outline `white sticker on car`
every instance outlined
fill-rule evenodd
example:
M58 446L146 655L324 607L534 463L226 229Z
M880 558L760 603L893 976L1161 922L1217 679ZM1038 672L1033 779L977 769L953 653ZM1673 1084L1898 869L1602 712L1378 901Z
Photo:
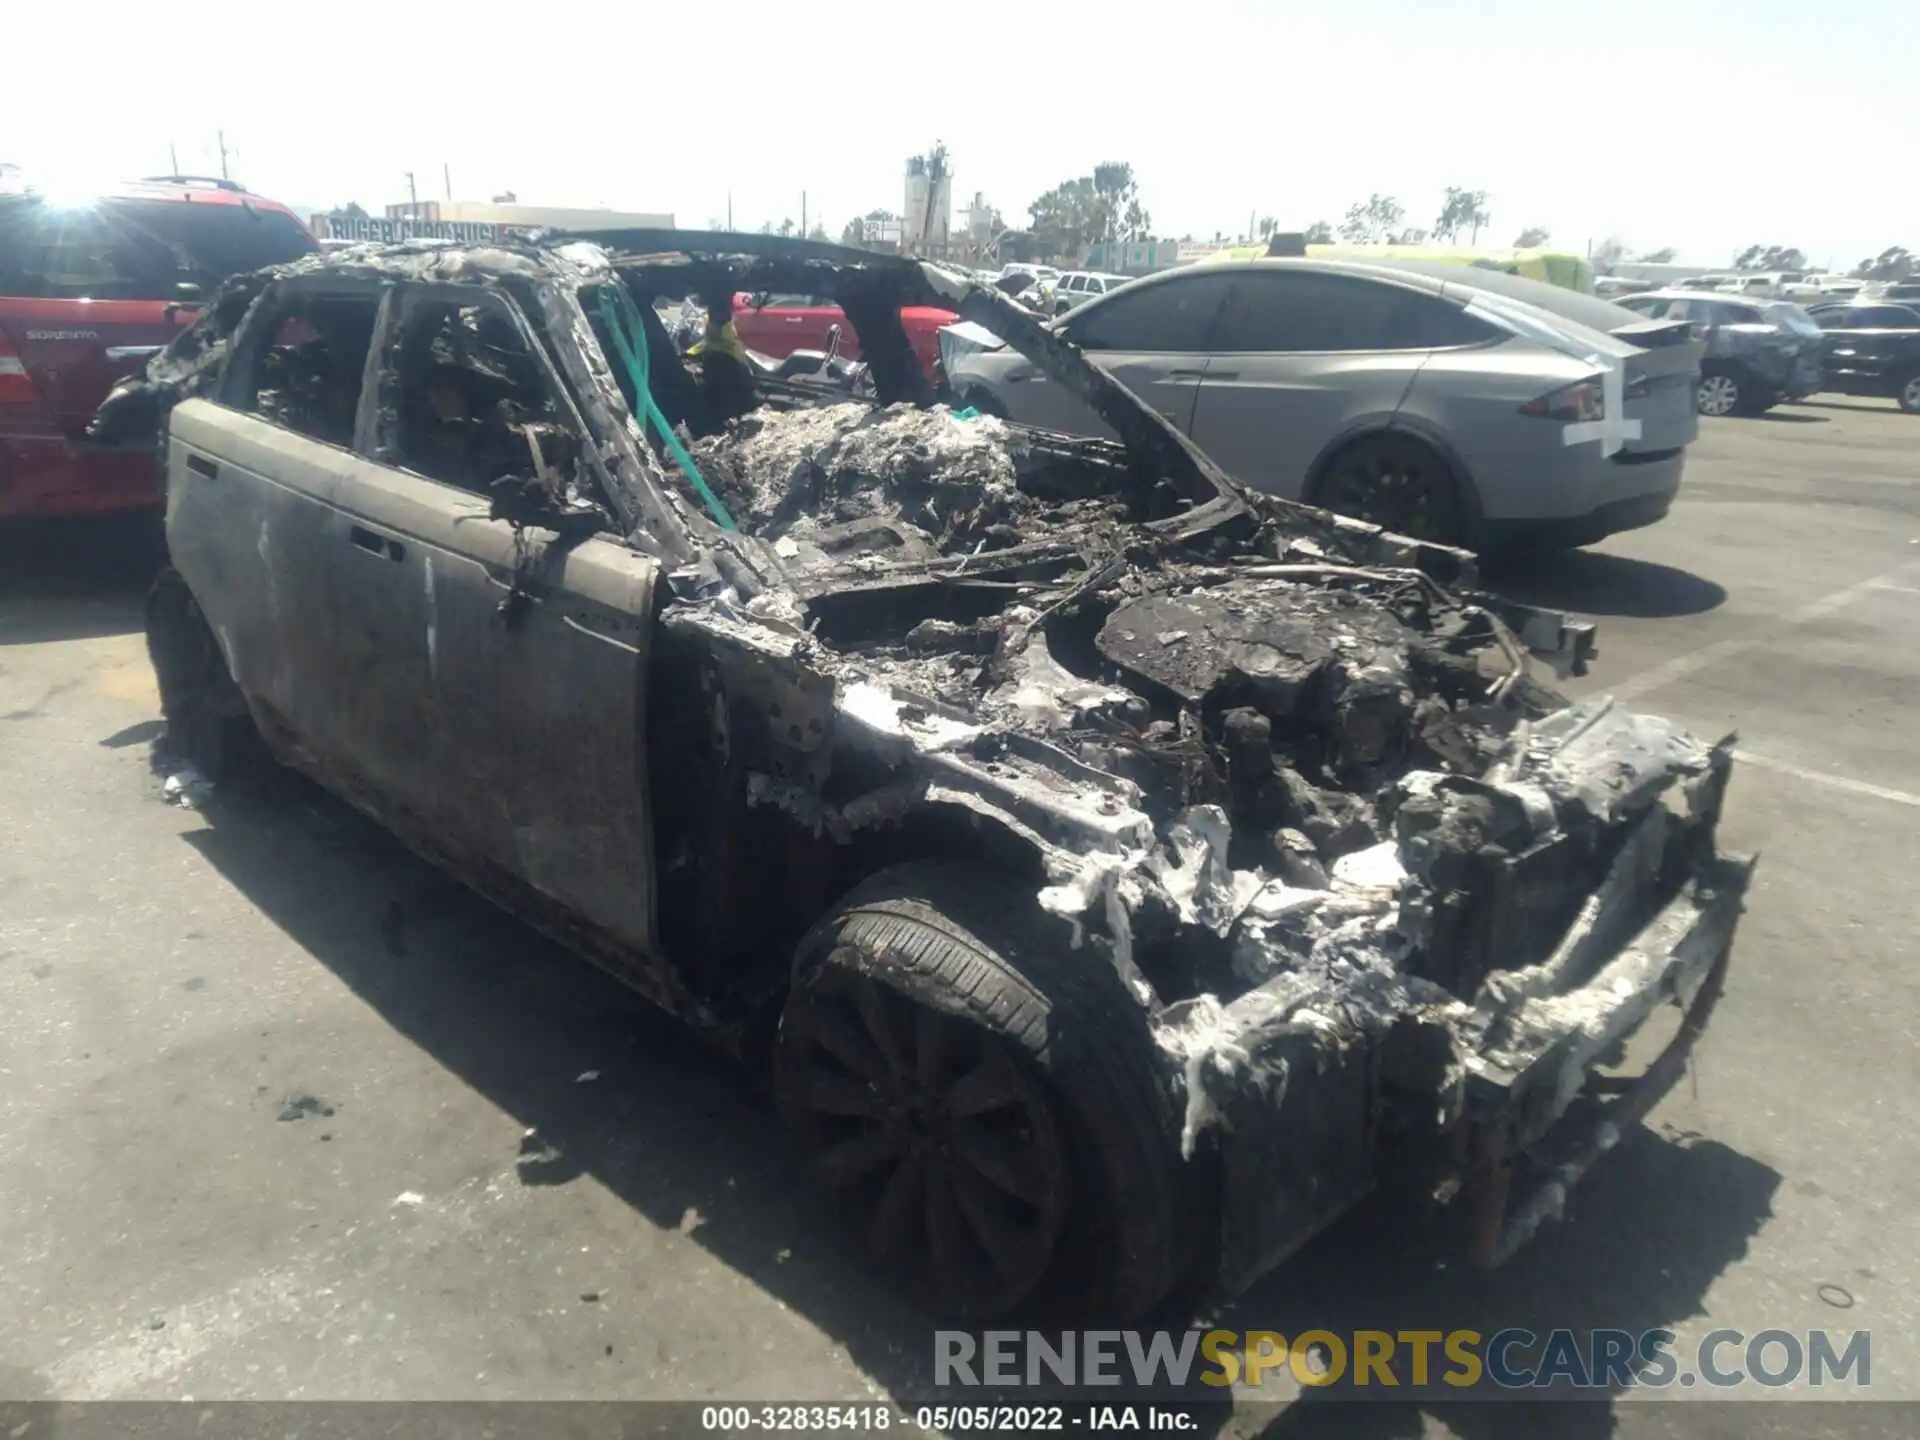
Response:
M1642 421L1625 416L1623 362L1619 357L1595 354L1588 358L1602 367L1603 414L1599 420L1567 423L1563 431L1563 443L1569 446L1597 439L1602 457L1609 457L1622 449L1625 441L1639 439L1642 433Z

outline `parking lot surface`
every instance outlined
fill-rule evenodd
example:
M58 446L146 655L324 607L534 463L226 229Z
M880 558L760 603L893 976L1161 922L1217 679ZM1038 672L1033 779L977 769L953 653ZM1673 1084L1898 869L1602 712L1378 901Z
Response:
M150 759L158 707L140 633L140 593L156 552L137 524L19 529L0 534L0 1250L0 1398L870 1398L921 1392L931 1369L930 1324L859 1275L784 1167L774 1119L754 1080L711 1057L641 1001L426 867L365 821L293 778L191 810L165 804ZM1562 1223L1492 1277L1443 1264L1379 1215L1357 1216L1219 1316L1230 1329L1671 1327L1685 1340L1715 1328L1872 1329L1874 1395L1918 1398L1920 1153L1909 1140L1920 1089L1920 883L1920 645L1920 422L1878 402L1823 398L1757 419L1705 421L1671 518L1578 554L1493 570L1496 588L1598 618L1602 655L1576 692L1614 694L1741 743L1723 842L1763 855L1724 1001L1686 1082L1588 1178ZM1607 1434L1610 1405L1595 1404L1570 1433ZM1445 1406L1423 1423L1451 1433Z

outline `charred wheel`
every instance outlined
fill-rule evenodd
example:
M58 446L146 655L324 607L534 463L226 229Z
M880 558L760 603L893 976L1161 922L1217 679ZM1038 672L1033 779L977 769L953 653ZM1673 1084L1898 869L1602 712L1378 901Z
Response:
M885 872L859 889L803 943L774 1055L779 1105L812 1176L877 1266L904 1279L924 1306L938 1313L984 1319L1061 1298L1132 1315L1162 1297L1178 1277L1175 1219L1184 1173L1143 1010L1123 988L1109 960L1091 946L1072 951L1064 929L1040 914L1033 895L969 867L920 863Z
M1467 534L1467 516L1460 484L1446 460L1429 446L1410 436L1384 433L1364 437L1340 449L1324 466L1313 496L1315 503L1407 536L1447 544L1463 544Z

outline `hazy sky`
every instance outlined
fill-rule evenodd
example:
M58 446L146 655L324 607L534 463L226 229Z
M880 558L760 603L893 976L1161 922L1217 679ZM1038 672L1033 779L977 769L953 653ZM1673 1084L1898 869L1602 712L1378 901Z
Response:
M441 196L444 161L463 200L511 189L525 202L672 211L683 225L732 215L743 229L808 210L835 234L852 213L901 208L903 159L940 137L952 150L956 201L980 190L1014 222L1038 192L1107 158L1132 162L1159 234L1239 232L1253 211L1303 226L1377 190L1400 199L1411 223L1430 224L1449 183L1487 190L1497 244L1538 223L1570 249L1615 233L1636 249L1676 245L1685 259L1719 265L1749 242L1799 245L1816 264L1849 264L1892 243L1920 248L1920 13L1903 0L1591 0L1348 0L1298 9L1275 3L917 4L909 0L529 5L335 1L303 7L187 0L55 5L13 0L7 18L9 64L0 156L76 182L164 171L172 140L185 170L215 166L214 131L225 128L236 179L299 206L403 201L410 169L424 198Z

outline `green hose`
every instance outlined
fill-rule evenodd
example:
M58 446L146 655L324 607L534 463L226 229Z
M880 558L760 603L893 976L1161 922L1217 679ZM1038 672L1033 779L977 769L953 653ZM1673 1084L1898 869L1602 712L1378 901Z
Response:
M649 354L643 325L624 286L616 280L600 288L599 309L631 381L643 425L651 425L721 527L736 532L739 526L700 474L696 464L660 410L650 388Z

